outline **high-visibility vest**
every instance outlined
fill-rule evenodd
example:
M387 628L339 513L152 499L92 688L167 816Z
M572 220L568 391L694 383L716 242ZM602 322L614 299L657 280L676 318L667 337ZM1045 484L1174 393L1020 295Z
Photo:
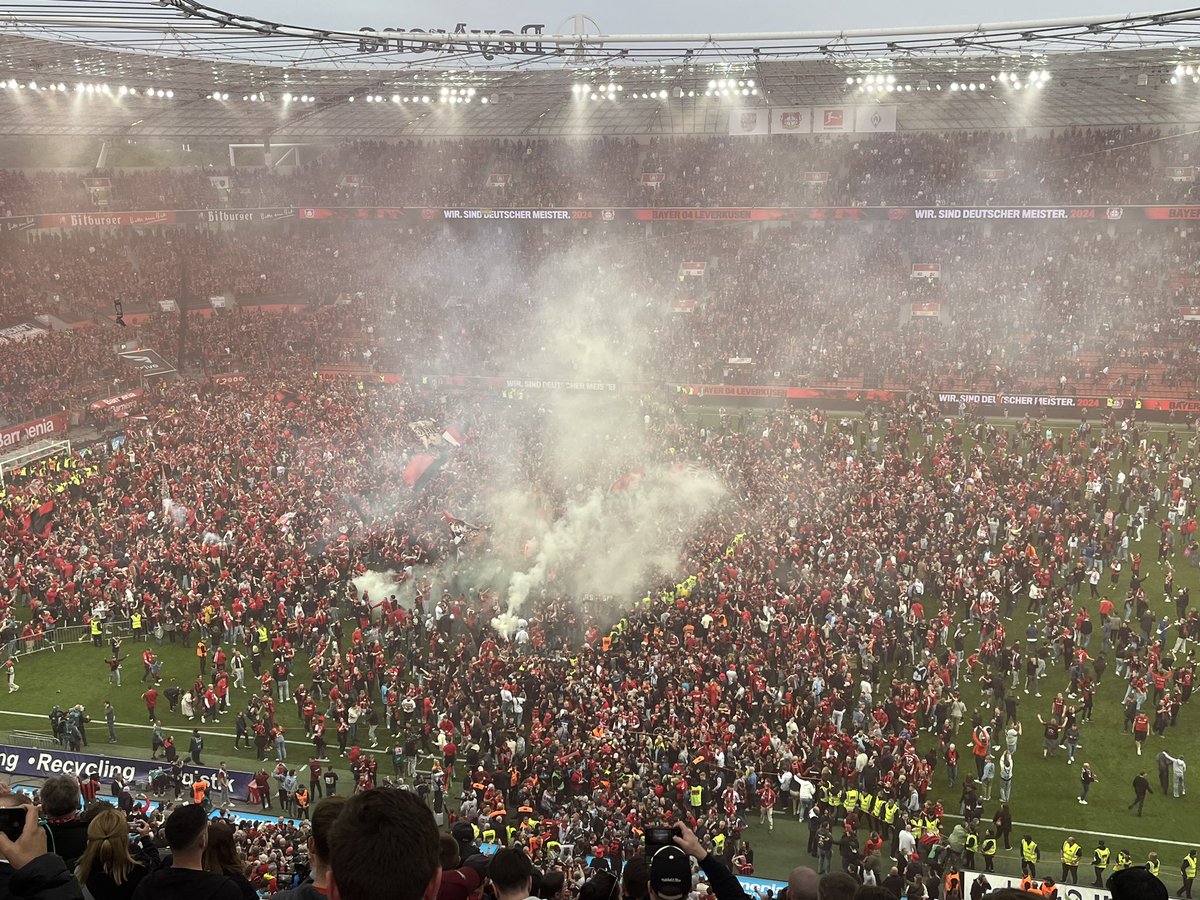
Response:
M1051 883L1043 883L1040 888L1040 893L1045 897L1052 897L1057 895L1057 888Z
M134 630L138 630L142 628L142 616L138 613L134 613L131 617L131 626Z
M876 819L880 819L882 818L885 805L885 799L882 797L876 797L873 805L872 816Z
M960 892L961 886L961 876L956 872L946 873L944 881L945 892L948 896L952 891L956 893Z
M1161 861L1148 859L1146 865L1151 874L1157 877L1159 874L1161 866Z
M1079 863L1079 857L1081 850L1081 846L1077 843L1072 843L1065 841L1062 848L1062 860L1065 866L1077 866Z
M899 810L899 804L893 801L887 801L884 812L884 820L886 824L891 825L895 823L896 817Z
M727 840L726 836L723 832L718 834L714 838L714 849L718 855L721 855L724 851Z
M982 853L986 856L994 856L997 851L997 841L993 838L985 838L982 844Z
M968 833L965 839L964 848L966 852L974 853L978 848L979 841L978 840L978 836L972 833Z
M1190 879L1195 877L1197 869L1197 856L1193 853L1188 853L1184 858L1182 867L1185 877Z
M1109 848L1096 848L1093 853L1093 866L1098 869L1102 870L1106 868L1110 859L1111 851Z
M854 788L850 788L846 790L844 798L844 808L848 811L856 809L858 804L858 791Z
M102 634L102 628L100 623L98 619L93 619L91 623L91 633L93 636Z
M865 814L870 814L872 806L873 798L871 794L865 791L861 793L859 804L861 811Z
M1020 889L1023 891L1032 892L1034 889L1034 884L1033 880L1029 875L1025 875L1021 880L1020 885Z
M830 806L836 808L842 806L843 796L843 792L839 789L830 793Z
M1022 839L1021 844L1023 861L1032 862L1037 862L1038 847L1035 841Z
M702 805L703 787L698 785L690 788L690 800L692 807L698 808Z
M1117 859L1113 866L1114 872L1123 870L1130 867L1132 862L1131 856L1123 850L1118 853Z

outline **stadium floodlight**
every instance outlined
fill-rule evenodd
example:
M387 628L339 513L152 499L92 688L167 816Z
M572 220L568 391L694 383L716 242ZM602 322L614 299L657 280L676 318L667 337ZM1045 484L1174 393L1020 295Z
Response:
M1182 64L1178 64L1175 69L1174 75L1178 77L1182 77L1185 73L1185 68Z
M1173 86L1174 85L1178 84L1178 78L1174 76L1170 77L1170 82Z
M355 101L355 97L351 96L347 99L349 103L354 103Z
M292 100L292 95L289 93L284 93L282 96L282 102L285 104L289 104Z
M60 82L57 86L58 92L67 92L67 86L63 83Z
M950 86L950 90L952 91L956 91L960 88L957 82L951 82Z
M28 84L28 89L33 91L37 91L39 89L36 81L31 80Z
M169 99L174 97L174 93L172 89L168 89L166 92L166 97Z
M889 85L894 84L895 82L895 76L891 74L888 74L886 80Z
M421 101L422 103L427 104L431 101L429 96L422 96Z
M394 104L399 104L401 101L400 95L394 94L391 99Z
M754 79L750 79L747 81L747 85L752 89L756 87L756 83Z

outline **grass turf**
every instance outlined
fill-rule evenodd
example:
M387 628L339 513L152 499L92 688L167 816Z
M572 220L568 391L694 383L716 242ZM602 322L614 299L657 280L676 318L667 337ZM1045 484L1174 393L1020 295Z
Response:
M1179 799L1160 794L1155 757L1161 749L1189 758L1200 734L1196 699L1185 706L1164 740L1150 734L1142 757L1137 757L1131 735L1121 735L1123 683L1110 668L1097 694L1093 721L1081 726L1082 738L1075 765L1067 766L1065 750L1044 761L1037 713L1048 717L1055 692L1066 691L1069 680L1061 665L1049 666L1040 698L1021 693L1020 717L1025 729L1015 759L1011 807L1015 824L1014 848L1023 833L1030 832L1043 851L1040 873L1058 877L1061 844L1069 832L1084 846L1080 882L1091 883L1090 854L1101 836L1112 850L1128 848L1138 864L1153 850L1158 851L1169 888L1174 892L1179 863L1187 849L1164 841L1200 844L1200 812L1195 804L1196 792ZM47 715L52 706L83 703L94 720L88 729L91 753L149 758L150 732L148 718L142 698L140 644L127 643L123 688L108 684L107 650L84 642L56 653L42 652L18 660L19 693L0 695L0 728L50 732ZM745 836L755 848L756 875L785 879L792 866L815 862L806 854L807 828L779 813L772 834L752 815ZM197 726L206 734L203 763L211 765L225 759L234 769L255 770L254 750L233 751L235 708L216 725ZM1148 524L1141 543L1130 548L1142 554L1146 591L1154 613L1175 612L1162 598L1163 567L1157 563L1156 526ZM185 691L199 671L194 649L166 643L159 646L151 639L163 661L161 690L176 680ZM289 762L302 766L311 753L293 703L279 704L278 720L290 729L288 750ZM159 699L158 716L184 756L193 723L169 711L164 697ZM1194 596L1200 596L1200 573L1176 546L1175 588L1188 586ZM1131 779L1145 769L1153 789L1141 818L1126 808L1132 797ZM944 766L939 766L931 792L951 814L958 809L959 787L948 788ZM1088 807L1077 804L1080 764L1088 761L1099 779L1090 791ZM103 717L103 701L110 698L116 710L118 744L109 744ZM996 863L999 872L1019 875L1018 852L1000 850ZM960 779L972 767L968 727L960 733ZM1020 638L1028 621L1022 599L1008 628L1010 639ZM965 702L972 711L980 703L976 686L964 678L960 685ZM1110 595L1120 610L1130 577L1126 566L1119 589ZM1085 587L1076 598L1096 616L1099 608ZM998 780L985 810L989 818L998 806ZM298 663L292 686L308 679L307 666ZM936 739L923 734L917 748L924 753ZM383 726L378 730L381 750L390 742ZM1098 626L1090 649L1094 654L1100 647ZM1165 438L1166 428L1158 427L1151 436ZM345 782L349 771L333 762ZM257 688L248 664L247 681ZM381 771L390 771L390 764L381 760ZM1109 583L1106 571L1100 589ZM336 741L328 752L336 756Z

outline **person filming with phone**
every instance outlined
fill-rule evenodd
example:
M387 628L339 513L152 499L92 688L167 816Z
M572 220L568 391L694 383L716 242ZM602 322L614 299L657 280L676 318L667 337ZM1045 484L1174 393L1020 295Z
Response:
M0 896L17 900L82 900L84 895L80 884L61 857L49 851L47 833L39 823L37 809L19 794L0 795L0 856L5 864L0 866Z
M684 822L678 822L670 831L670 843L657 843L665 835L659 834L666 829L646 829L646 847L649 866L649 900L685 900L693 889L691 858L696 860L717 900L750 900L738 879L722 861L706 850L695 833Z

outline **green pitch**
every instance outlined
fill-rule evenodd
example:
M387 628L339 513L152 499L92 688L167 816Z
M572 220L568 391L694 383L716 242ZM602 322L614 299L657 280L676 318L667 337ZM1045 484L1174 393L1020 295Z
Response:
M1142 756L1137 757L1131 735L1121 735L1123 682L1110 667L1097 694L1093 721L1081 726L1082 738L1075 765L1067 765L1064 750L1044 761L1037 713L1047 717L1056 691L1067 692L1068 678L1061 665L1049 665L1040 698L1021 693L1020 717L1025 730L1016 755L1011 806L1015 824L1013 844L1027 831L1040 843L1043 861L1038 873L1058 877L1060 845L1070 832L1085 848L1079 880L1091 883L1090 852L1102 837L1112 850L1129 848L1136 863L1144 862L1151 849L1159 853L1170 892L1178 888L1178 865L1187 848L1200 843L1200 718L1200 700L1192 698L1163 740L1151 733ZM107 650L82 641L57 653L40 652L18 660L18 692L6 695L0 682L0 737L14 729L50 732L47 715L53 705L84 704L93 721L88 727L89 753L149 758L150 742L140 655L144 645L126 642L123 687L109 684ZM783 879L794 865L816 863L805 852L808 828L779 813L773 834L759 826L756 811L745 834L755 850L756 875ZM166 700L160 696L158 714L184 757L192 727L200 727L207 746L202 758L207 766L226 760L233 769L255 770L255 750L233 751L234 711L223 716L219 724L201 726L169 712ZM1163 567L1157 563L1157 527L1148 523L1141 544L1130 548L1142 553L1145 588L1154 613L1173 612L1162 597ZM199 672L193 648L151 641L163 661L161 691L175 681L185 691ZM1163 749L1190 761L1193 792L1178 800L1160 793L1155 757ZM299 769L312 753L293 703L278 704L277 719L288 728L288 761ZM1177 546L1174 558L1176 587L1189 586L1193 597L1200 597L1200 572ZM1148 798L1142 819L1126 808L1132 798L1131 779L1144 768L1155 793ZM957 813L960 787L948 788L944 765L939 765L930 795L941 799L948 813ZM1077 804L1080 764L1089 761L1099 780L1091 789L1088 806ZM102 711L107 698L116 708L118 744L109 744ZM1022 599L1008 628L1009 640L1022 637L1028 620ZM973 767L966 725L960 735L960 778ZM997 871L1019 874L1017 852L1000 850ZM959 686L970 711L979 706L978 688L964 677ZM329 735L333 766L347 783L348 767L337 762L337 743ZM1120 611L1129 580L1127 565L1118 591L1111 596ZM1098 604L1084 587L1076 599L1088 605L1095 618ZM989 817L998 806L998 779L985 811ZM307 666L299 664L292 685L308 680ZM936 739L922 734L917 750L925 752ZM1098 626L1089 650L1095 655L1101 640ZM379 727L380 750L386 749L390 737ZM253 690L258 686L247 663L247 680ZM391 772L390 761L381 760L380 774ZM232 693L233 710L244 693ZM1100 589L1109 583L1106 571Z

